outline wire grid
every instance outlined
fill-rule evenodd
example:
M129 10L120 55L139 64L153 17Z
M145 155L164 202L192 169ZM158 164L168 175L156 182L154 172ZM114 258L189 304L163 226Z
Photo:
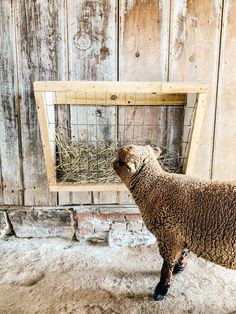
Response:
M125 97L124 104L116 104L117 94L112 92L112 98L114 95L114 104L102 104L101 98L104 102L104 95L98 95L97 91L92 98L85 92L83 98L84 104L75 104L78 99L78 92L75 90L73 102L71 91L69 97L65 91L63 98L64 105L58 99L62 96L56 92L44 92L51 147L55 157L56 176L58 182L97 183L117 183L121 181L112 169L112 162L116 156L117 150L121 146L130 144L158 146L162 149L162 153L159 159L165 170L170 172L183 173L183 165L187 155L197 99L196 94L192 95L188 95L187 105L148 105L146 99L146 92L141 106L136 104L136 94L133 95L131 105L125 105L130 102Z

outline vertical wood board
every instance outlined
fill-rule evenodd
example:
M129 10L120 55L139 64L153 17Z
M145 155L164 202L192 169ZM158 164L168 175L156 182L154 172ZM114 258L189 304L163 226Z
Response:
M236 1L226 0L224 2L223 25L220 61L219 80L217 106L214 148L214 155L212 168L212 178L216 180L236 180L236 175L235 171L236 165L236 124L235 120L236 116L236 90L235 88L236 84L235 63L236 39L236 22L235 18L236 14Z
M117 60L116 43L117 39L116 22L116 18L117 0L103 0L90 1L86 0L79 1L72 0L67 1L68 13L68 36L69 80L117 80ZM95 203L113 203L115 192L74 192L70 195L72 203L90 203L92 198ZM113 140L114 128L111 127L112 121L109 122L109 118L115 119L115 108L95 108L90 108L89 120L100 119L109 123L109 134L103 134L102 137L110 136L110 139ZM86 114L83 108L78 108L71 106L71 119L78 119L75 117L80 117L80 119L86 119ZM78 130L72 126L72 133L75 134ZM96 134L95 126L91 132ZM100 130L98 134L104 133L104 130Z
M143 0L145 1L127 0L121 0L119 9L120 15L119 38L119 81L163 81L167 80L168 52L169 30L169 9L170 11L169 1ZM153 116L161 127L157 126L152 132L154 133L152 139L156 140L155 136L158 134L160 145L164 145L166 134L166 109L155 107L146 116L152 125ZM128 110L119 109L119 121L131 120L134 115L137 123L142 123L144 113L142 108L137 111L136 109ZM123 128L120 129L120 137L123 142L128 141L132 139L134 130L131 126L127 130ZM129 196L128 192L120 192L117 200L121 203L132 203L133 201ZM142 128L140 126L140 133Z
M195 0L197 1L185 0L178 1L172 0L171 5L170 43L169 78L170 81L196 81L208 84L209 90L209 97L203 123L202 140L198 145L197 153L197 157L198 162L194 171L199 178L210 179L213 134L217 79L219 50L222 4L222 0L207 1ZM202 166L199 168L199 163Z
M50 193L48 191L45 166L40 135L32 84L36 80L61 80L65 78L64 47L64 14L63 1L57 0L49 1L37 0L32 2L22 1L16 1L17 31L17 52L19 75L19 80L21 101L20 103L22 123L23 164L25 193L25 205L56 205L56 194Z
M9 0L0 1L0 10L1 14L0 23L0 138L1 136L0 145L0 182L1 186L0 191L0 203L7 205L23 205L23 191L21 170L20 141L19 135L20 137L19 125L17 90L17 80L15 64L15 57L14 32L13 9L13 3Z

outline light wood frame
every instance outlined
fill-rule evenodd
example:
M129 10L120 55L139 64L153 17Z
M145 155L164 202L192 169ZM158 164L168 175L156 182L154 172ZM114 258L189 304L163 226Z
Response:
M53 101L54 105L61 104L112 105L143 105L144 102L143 95L148 93L150 96L145 98L145 105L165 105L169 106L174 105L186 105L186 94L198 94L197 107L195 111L188 152L187 159L184 165L186 175L193 175L193 167L195 162L197 146L200 140L200 137L205 109L207 104L207 86L199 83L190 83L134 82L126 82L84 81L70 82L66 81L54 82L42 82L38 81L34 83L34 90L41 133L42 142L50 192L63 191L120 191L128 189L123 183L111 184L86 184L60 183L56 181L55 159L50 144L50 137L47 120L46 105L44 95L45 92L57 92L57 96ZM89 97L89 90L91 93L99 93L100 98L96 99L96 103L93 102L94 97ZM86 90L86 100L82 95ZM134 103L134 94L136 95Z

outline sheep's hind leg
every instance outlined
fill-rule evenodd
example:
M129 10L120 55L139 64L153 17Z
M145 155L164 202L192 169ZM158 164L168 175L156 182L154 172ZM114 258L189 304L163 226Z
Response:
M181 272L186 268L188 261L188 255L189 251L188 249L184 249L182 252L182 253L180 257L175 265L173 270L173 274L175 275Z
M169 241L164 243L160 242L159 241L159 245L160 253L164 260L163 263L161 271L161 276L160 280L155 289L154 295L153 296L156 301L160 301L164 299L164 297L167 293L169 288L170 288L172 277L172 273L175 265L181 255L182 249L179 245L174 242L176 241L169 238Z

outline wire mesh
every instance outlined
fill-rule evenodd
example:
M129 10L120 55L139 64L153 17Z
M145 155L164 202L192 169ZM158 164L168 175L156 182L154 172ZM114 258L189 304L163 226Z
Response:
M120 94L111 92L107 93L101 93L88 91L56 92L44 92L51 147L55 160L55 169L58 182L97 183L117 183L121 181L112 169L112 162L116 156L117 149L122 146L130 144L158 146L163 150L159 159L166 171L182 173L184 162L187 156L197 99L196 94L187 95L186 104L180 101L179 94L171 95L164 95L135 93L131 94L124 93Z

